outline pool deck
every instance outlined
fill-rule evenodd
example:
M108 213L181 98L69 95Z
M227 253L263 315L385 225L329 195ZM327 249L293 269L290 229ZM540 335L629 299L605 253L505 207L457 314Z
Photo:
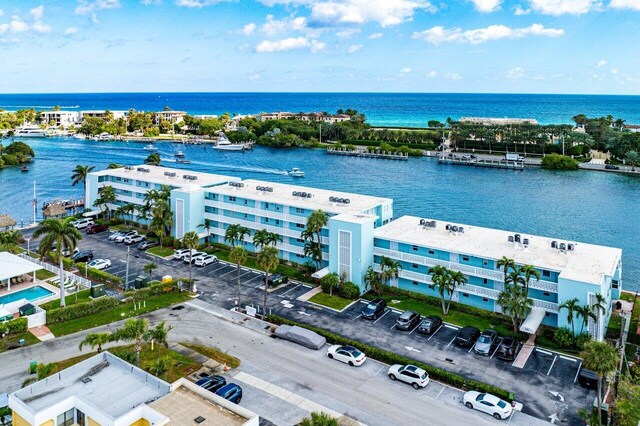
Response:
M22 283L14 284L11 285L11 289L9 292L5 289L0 290L0 297L7 296L26 289L36 286L40 286L54 293L49 296L45 297L29 302L35 305L39 305L50 301L55 299L59 297L59 288L50 284L47 282L36 279L32 281L26 281Z

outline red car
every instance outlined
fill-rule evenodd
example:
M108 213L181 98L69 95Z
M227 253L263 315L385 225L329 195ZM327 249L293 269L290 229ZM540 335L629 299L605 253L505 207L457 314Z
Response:
M89 225L86 229L86 233L89 234L94 234L106 231L108 230L108 226L107 225L97 224L91 224L93 225Z

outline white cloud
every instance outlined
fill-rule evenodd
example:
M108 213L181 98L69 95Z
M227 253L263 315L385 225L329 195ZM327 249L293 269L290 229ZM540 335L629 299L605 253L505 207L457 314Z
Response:
M597 62L597 66L600 67L607 65L607 61L603 59L604 60L601 60Z
M375 33L374 33L370 35L369 34L369 39L378 39L382 37L383 37L383 33L379 32Z
M412 38L422 40L435 45L448 42L478 44L493 40L504 39L516 39L533 36L558 37L564 35L564 30L558 29L546 28L540 24L533 24L528 27L518 28L512 28L502 25L491 25L485 28L473 29L464 31L460 28L447 29L442 26L435 26L430 29L420 32L414 32Z
M524 15L528 15L531 11L531 9L527 8L525 9L521 6L517 4L514 10L514 15L519 16Z
M406 74L404 75L411 73L412 71L412 69L408 67L404 67L406 68L402 68L399 72L401 74Z
M32 17L34 21L41 21L43 16L44 8L43 4L39 6L30 10L30 14Z
M250 36L256 29L257 27L255 23L248 23L239 31L246 36Z
M364 24L370 22L375 22L384 27L396 25L411 20L417 11L422 10L433 12L437 9L427 0L306 0L259 0L264 4L271 6L279 4L284 5L303 6L311 9L311 16L313 20L333 25L338 24Z
M469 0L474 3L476 10L483 12L491 12L495 11L499 9L502 2L502 0Z
M437 72L434 70L431 71L426 75L431 78L435 78L437 76Z
M614 68L615 69L612 69L610 70L611 74L615 76L619 74L619 70Z
M307 19L304 17L289 17L279 20L275 19L273 15L267 15L266 22L262 25L261 30L264 33L271 36L292 31L304 31L307 27Z
M140 3L144 5L158 5L162 4L162 0L140 0Z
M602 5L599 0L530 0L530 3L533 10L543 14L552 15L573 14L578 15L587 13L592 10L600 8Z
M358 28L347 28L336 33L336 36L341 39L347 39L352 37L360 33L362 31Z
M18 15L12 15L9 23L0 24L0 36L6 33L19 34L32 32L37 33L46 33L51 31L51 26L44 24L42 20L44 15L44 6L41 5L30 10L28 19L24 19ZM20 40L14 37L2 39L4 43L17 42Z
M462 80L462 76L460 74L456 73L446 73L445 75L444 73L444 78L451 80Z
M640 11L640 0L611 0L609 6L613 8L620 9L629 9L636 10Z
M514 80L518 80L524 77L525 73L524 69L520 67L516 67L507 71L506 76L507 79Z
M269 53L289 51L294 50L309 49L314 53L325 48L325 44L316 40L311 40L311 41L304 37L291 37L286 39L270 41L268 40L263 41L256 46L255 51L258 53Z
M77 27L68 27L64 32L63 34L66 36L77 34L79 30Z
M260 79L261 76L258 74L251 74L253 75L249 76L249 79L253 81Z
M363 45L361 44L354 44L356 45L351 45L348 49L348 53L352 54L362 49Z
M119 0L96 0L92 1L82 0L78 0L78 5L75 10L75 15L83 15L92 14L100 10L107 9L112 9L119 8L121 5Z
M191 8L200 8L213 5L220 3L224 1L230 1L228 0L176 0L175 3L177 6Z

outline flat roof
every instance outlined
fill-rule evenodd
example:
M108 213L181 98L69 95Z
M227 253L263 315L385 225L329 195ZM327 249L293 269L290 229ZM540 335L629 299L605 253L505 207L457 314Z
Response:
M239 187L228 185L216 187L215 193L246 198L297 207L313 209L321 209L326 212L338 214L343 213L357 213L372 209L382 204L391 203L392 199L365 195L286 184L249 179L241 181L245 187ZM294 196L292 192L304 192L313 194L311 198ZM349 204L330 201L330 197L334 197L349 200ZM259 191L256 187L266 187L273 188L273 192Z
M170 424L174 424L178 426L191 426L195 424L194 420L198 417L204 418L203 422L197 423L201 426L213 425L240 426L246 423L248 419L233 412L219 405L214 402L199 395L183 386L181 386L169 394L149 404L149 407L164 415L170 419Z
M517 264L530 264L536 267L561 272L560 278L601 285L603 275L613 275L623 253L621 249L584 243L578 243L560 238L552 238L521 233L521 238L529 240L528 247L507 241L509 236L514 236L514 232L436 220L436 228L424 227L419 224L421 219L430 220L432 219L410 216L404 216L374 230L375 238L385 239L489 259L497 260L504 256L514 259ZM575 244L575 250L562 252L551 247L551 241L568 244ZM464 227L464 233L452 233L445 228L447 224Z
M107 169L96 172L90 174L101 176L113 176L172 186L180 188L191 189L195 187L205 187L222 184L231 181L237 181L241 179L235 177L206 173L188 170L142 164L134 167L128 171L126 168L111 169ZM196 176L196 180L183 179L184 175ZM176 173L175 177L166 176L165 173ZM149 170L149 172L138 171L138 168L143 168Z
M0 252L0 281L3 281L12 278L31 273L44 268L42 266L23 258L8 252Z
M82 399L108 417L116 419L139 405L153 401L169 393L171 389L169 384L118 358L108 352L102 352L62 371L17 391L11 395L24 404L31 412L35 414L52 406L73 397Z

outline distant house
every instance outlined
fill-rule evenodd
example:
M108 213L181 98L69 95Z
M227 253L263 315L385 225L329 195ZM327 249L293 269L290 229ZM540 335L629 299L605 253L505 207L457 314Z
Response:
M515 125L530 124L537 125L538 123L536 119L528 118L503 118L481 117L462 117L459 121L464 123L479 124L488 126L495 125Z
M64 127L68 127L72 125L76 125L80 123L80 112L76 111L63 111L60 110L56 111L45 111L41 113L41 121L43 124L52 125L56 127L62 126Z
M640 125L629 125L625 124L624 126L623 124L623 129L630 132L635 133L636 133L640 132Z
M307 113L298 113L296 114L288 112L275 112L273 113L262 113L258 116L258 120L261 121L277 120L293 118L304 121L311 122L318 122L334 124L339 122L348 121L352 118L348 115L344 114L336 114L334 115L315 112Z
M80 122L84 121L84 119L88 117L97 118L106 118L109 112L114 119L126 118L128 111L100 110L87 110L85 111L80 111Z
M188 113L181 111L165 110L167 111L160 111L155 113L155 123L158 124L163 121L168 121L169 123L176 124L183 122L184 117Z

